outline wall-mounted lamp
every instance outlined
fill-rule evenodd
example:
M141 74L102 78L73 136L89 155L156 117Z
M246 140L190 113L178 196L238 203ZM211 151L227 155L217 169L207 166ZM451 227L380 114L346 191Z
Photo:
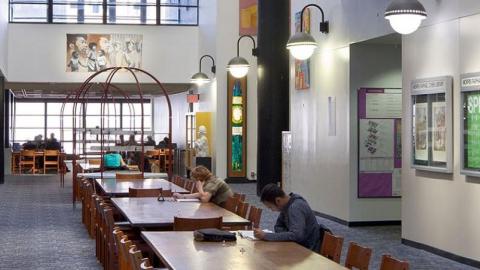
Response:
M423 5L419 1L415 0L393 0L387 8L384 15L385 19L389 20L391 27L397 32L401 34L408 34L412 33L417 30L421 23L421 21L427 17L426 11Z
M243 35L238 39L237 44L237 56L233 58L228 62L227 69L235 78L241 78L245 76L248 72L250 66L248 62L245 58L239 56L239 48L240 42L242 38L247 37L251 39L253 43L252 55L256 57L258 53L257 50L255 40L252 36L248 35Z
M216 72L216 70L215 61L213 57L209 55L204 55L200 58L199 65L199 72L196 73L191 77L190 82L193 83L198 84L196 85L200 86L206 83L210 82L210 78L204 73L201 70L202 64L202 60L207 57L211 59L212 60L212 64L211 71L214 75Z
M309 33L303 32L303 16L304 12L308 7L312 6L317 8L321 11L322 19L320 26L320 32L327 34L329 31L329 22L324 20L324 13L321 7L315 4L309 4L304 7L301 12L300 21L300 31L291 36L287 43L286 47L294 58L300 60L305 60L311 57L314 51L317 47L317 43L313 36L312 37Z

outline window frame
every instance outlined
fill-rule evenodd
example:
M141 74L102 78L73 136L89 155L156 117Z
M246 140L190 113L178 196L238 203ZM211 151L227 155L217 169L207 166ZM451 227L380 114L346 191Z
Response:
M170 4L162 3L162 0L157 0L155 5L146 3L144 4L124 4L120 3L120 5L109 3L109 0L102 0L102 23L95 22L89 23L91 22L78 21L79 15L77 13L77 22L53 22L54 15L53 12L53 6L64 5L74 5L78 6L82 4L71 3L53 3L53 0L45 0L45 3L37 2L34 0L8 0L8 22L15 24L76 24L99 25L126 25L149 26L199 26L199 16L200 0L196 0L196 5L174 4ZM47 5L47 17L45 21L31 21L33 22L25 21L14 21L12 17L12 5L17 4L28 4ZM145 18L139 17L139 19L145 19L138 23L124 23L110 22L108 14L108 9L117 7L118 6L125 6L129 7L136 6L143 7L143 11L145 14ZM181 17L179 12L177 24L171 23L162 23L161 10L163 8L169 8L167 7L180 9L185 8L196 8L196 22L191 24L181 23ZM152 6L156 7L156 20L155 24L151 23L147 23L147 14L146 16L147 7L152 7ZM86 6L95 6L88 2L83 4Z

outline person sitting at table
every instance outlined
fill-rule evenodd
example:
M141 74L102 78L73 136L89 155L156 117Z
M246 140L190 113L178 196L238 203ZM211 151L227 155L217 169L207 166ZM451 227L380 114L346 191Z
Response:
M256 238L267 241L293 241L313 251L318 252L325 231L331 231L325 227L319 225L314 214L306 200L298 194L291 193L287 195L282 189L275 184L267 184L262 190L260 200L264 205L273 211L280 212L274 228L275 233L267 233L258 228L254 228L254 234Z
M124 135L122 134L120 135L119 136L119 141L116 142L116 146L124 146L126 145L124 139Z
M202 166L196 166L191 172L191 179L196 181L196 187L198 191L192 194L183 194L175 193L172 195L176 198L198 198L202 202L212 202L218 205L222 205L228 198L233 196L233 193L230 187L226 184L224 180L218 178L211 173L206 167Z
M129 139L127 143L125 144L129 146L134 146L138 145L138 144L135 139L135 135L133 134L132 133L129 137Z
M144 144L144 146L155 146L156 144L155 140L151 137L153 136L147 136L147 140Z
M168 137L164 137L164 139L158 143L157 147L154 148L164 149L169 147L168 146L170 142L169 138ZM172 149L176 149L177 148L177 144L176 143L172 143Z
M108 152L108 153L104 155L104 166L106 170L124 170L128 169L127 165L124 161L121 155L115 152Z
M55 137L55 134L51 132L50 137L47 141L46 146L45 144L45 149L50 150L56 150L61 151L61 145Z

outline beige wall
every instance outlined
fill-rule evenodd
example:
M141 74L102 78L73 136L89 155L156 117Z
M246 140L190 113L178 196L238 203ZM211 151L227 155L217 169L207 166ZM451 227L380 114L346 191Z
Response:
M480 48L478 44L480 37L478 30L480 23L480 15L475 15L450 20L422 28L413 34L404 38L403 43L403 82L405 86L410 85L412 79L436 76L450 75L454 76L453 103L453 126L454 170L453 174L443 174L426 172L410 169L411 158L411 147L404 147L402 177L404 198L402 202L402 237L411 240L435 247L455 254L476 260L480 260L480 231L477 226L480 222L480 180L476 178L471 178L460 175L460 138L462 134L460 130L460 113L461 109L459 76L463 73L480 71ZM404 146L411 145L411 102L409 94L410 90L404 92L404 115L403 140ZM476 5L476 11L480 12L480 8Z
M8 1L0 1L0 69L4 74L6 76L8 71L7 68L7 52L8 46L7 48L8 42L7 43L8 29Z

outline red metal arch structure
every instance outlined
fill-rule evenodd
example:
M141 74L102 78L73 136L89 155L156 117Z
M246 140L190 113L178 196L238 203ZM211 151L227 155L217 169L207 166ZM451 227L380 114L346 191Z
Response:
M107 151L106 141L111 141L112 132L116 141L116 136L121 134L128 133L141 136L140 144L141 148L140 160L142 163L139 167L143 174L144 169L144 106L143 104L144 98L140 83L137 74L144 75L158 85L159 91L165 96L168 107L168 131L169 143L167 147L169 164L173 163L172 136L172 112L171 103L167 92L160 81L150 73L144 70L136 68L120 67L112 67L97 72L93 74L77 89L71 92L66 98L61 108L60 125L61 130L60 135L61 142L64 138L64 121L65 117L72 117L73 131L72 139L73 145L73 156L72 160L73 168L73 202L75 202L77 193L76 174L77 163L86 153L86 134L87 130L84 123L77 121L82 119L82 114L87 110L87 106L90 94L94 93L101 98L95 100L100 102L101 113L100 138L100 149L101 163L100 170L101 176L103 179L104 165L104 155ZM124 104L128 103L130 114L130 121L133 121L133 126L130 122L130 130L135 126L135 112L131 97L134 93L137 96L136 100L140 102L141 116L141 126L140 130L133 130L127 131L118 128L116 120L118 113L114 104L112 112L108 104L115 103L116 98L124 99ZM136 86L133 93L130 91L125 91L112 83L113 80L120 70L124 70L132 77L135 82ZM168 177L171 181L173 166L168 166ZM66 104L73 103L72 111L66 111ZM115 117L114 125L110 127L110 117ZM101 80L106 75L105 82Z

